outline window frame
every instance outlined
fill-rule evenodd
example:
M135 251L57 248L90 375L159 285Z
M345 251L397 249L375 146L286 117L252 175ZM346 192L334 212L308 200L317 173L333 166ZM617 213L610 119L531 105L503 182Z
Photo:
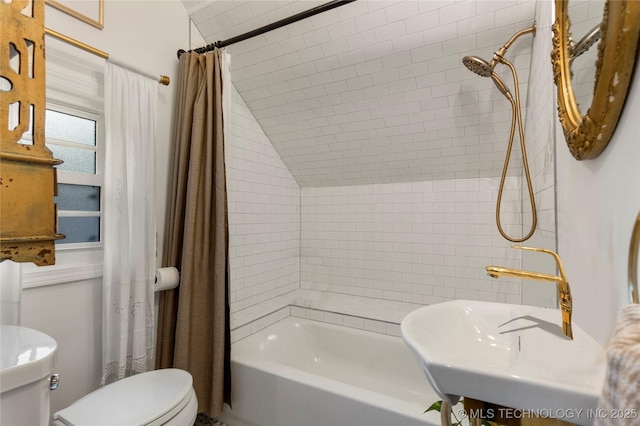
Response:
M57 183L65 183L100 186L100 242L56 244L56 264L48 266L37 266L33 264L21 264L22 288L26 289L89 280L100 279L103 274L103 254L104 226L103 209L105 197L104 193L105 177L105 124L104 111L83 107L79 105L48 98L46 104L46 108L68 114L91 119L96 121L96 174L90 174L57 170ZM94 212L81 212L84 216Z
M46 143L50 142L55 145L87 150L96 153L96 173L92 174L62 170L57 170L57 184L66 184L90 186L96 186L100 188L100 211L87 211L57 210L57 217L100 217L100 239L96 242L66 243L56 244L56 251L64 251L103 248L104 232L103 207L104 203L104 187L105 181L104 172L105 140L104 113L95 111L89 111L76 106L69 106L62 103L48 100L46 104L46 109L95 121L96 125L96 146L78 144L45 136Z

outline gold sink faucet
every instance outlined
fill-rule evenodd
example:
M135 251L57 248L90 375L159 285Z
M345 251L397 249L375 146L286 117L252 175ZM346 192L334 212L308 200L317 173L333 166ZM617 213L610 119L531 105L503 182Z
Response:
M501 276L553 282L557 284L558 296L562 313L562 330L564 335L573 340L571 319L572 309L572 298L569 284L566 277L562 263L558 254L553 251L547 249L519 246L512 246L512 248L540 252L549 254L553 256L557 265L559 276L507 268L495 266L487 266L486 270L489 276L496 278Z

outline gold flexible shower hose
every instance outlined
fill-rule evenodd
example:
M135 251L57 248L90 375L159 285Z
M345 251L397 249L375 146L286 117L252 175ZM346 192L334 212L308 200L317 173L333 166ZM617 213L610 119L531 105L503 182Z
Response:
M496 209L496 221L497 227L501 235L506 239L512 242L522 242L527 240L532 236L535 231L537 223L537 216L534 196L527 158L524 136L520 106L519 88L517 75L514 66L506 59L500 57L500 62L508 66L511 70L514 81L514 88L516 96L515 103L511 96L507 97L512 106L512 121L508 146L499 187ZM527 235L521 238L515 238L508 235L502 228L500 216L500 210L503 191L514 138L516 119L517 119L524 168L532 214L532 220L531 227Z

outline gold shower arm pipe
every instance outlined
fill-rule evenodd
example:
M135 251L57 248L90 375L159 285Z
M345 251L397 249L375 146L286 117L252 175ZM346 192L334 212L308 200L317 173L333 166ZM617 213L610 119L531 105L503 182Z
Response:
M529 33L533 33L535 36L536 28L537 30L537 25L535 21L531 27L519 31L510 38L504 46L505 49L508 49L515 41L517 39L521 36Z
M521 36L532 32L534 36L537 29L537 24L535 20L531 27L519 31L515 34L499 49L494 54L493 59L491 63L492 68L499 62L500 62L509 47Z
M74 46L86 51L92 54L107 60L109 59L109 54L101 50L72 38L68 36L55 31L45 27L45 34L49 35L57 39ZM161 84L166 86L170 84L170 78L165 75L160 75L158 82Z

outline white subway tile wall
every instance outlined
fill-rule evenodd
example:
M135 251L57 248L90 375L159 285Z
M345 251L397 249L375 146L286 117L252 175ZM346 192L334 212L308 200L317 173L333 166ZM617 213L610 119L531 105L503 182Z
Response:
M475 55L488 58L517 31L533 24L536 5L534 0L462 1L398 0L360 0L228 47L232 57L232 78L241 94L300 186L328 186L396 182L495 177L500 175L509 130L510 106L490 80L473 74L460 63L464 55ZM189 14L209 42L235 36L322 3L313 1L266 2L241 0L214 2L193 6ZM522 103L526 106L528 73L531 54L532 36L520 38L509 50L508 57L520 72ZM515 168L511 175L520 175L520 153L517 143L512 158ZM507 68L500 65L495 70L511 86L512 80Z
M537 33L534 40L529 88L528 105L525 120L525 132L529 162L535 195L538 223L536 233L525 245L556 250L555 163L556 88L553 82L552 69L549 54L552 48L552 36L551 25L553 21L553 2L538 2L536 11ZM523 281L523 304L553 308L557 308L557 293L553 286L546 286L534 281ZM554 260L549 256L537 253L525 252L523 256L523 269L552 274L557 272ZM524 226L527 227L531 219L531 211L528 201L524 200Z
M232 93L232 114L226 122L228 133L225 150L227 177L230 243L231 284L230 305L232 313L299 289L300 221L300 188L278 155L235 88Z
M424 305L363 297L301 289L272 299L268 301L232 314L231 323L231 336L232 342L239 340L289 316L303 318L396 336L400 336L400 324L403 318L410 312Z
M193 49L204 46L207 42L199 31L193 20L190 20L189 25L190 29L189 44L189 49Z
M555 240L555 229L556 225L555 214L555 136L556 108L555 97L556 87L553 82L552 69L549 53L552 49L552 36L550 28L553 4L549 2L539 2L537 13L537 22L540 27L538 31L539 36L534 39L534 47L531 65L531 73L528 98L529 102L525 119L525 133L537 208L538 218L537 232L543 238ZM526 224L531 210L528 203L524 201L525 219Z
M229 196L232 330L233 342L290 315L396 335L401 317L414 308L451 299L465 299L521 303L521 281L486 277L484 266L491 264L519 268L523 255L497 233L494 216L499 177L509 134L511 108L490 81L473 74L460 65L461 56L472 54L487 58L517 30L531 24L534 9L546 35L550 21L540 19L552 6L531 1L487 1L471 2L399 1L360 1L231 47L234 87L226 155ZM509 50L520 76L527 139L539 217L538 233L555 236L553 148L553 83L548 76L550 37L533 39L520 41ZM203 6L193 17L200 30L217 41L313 7L314 2L221 2L216 2L215 12ZM508 233L520 236L528 226L528 203L523 186L521 156L516 138L502 212ZM192 29L192 48L202 45L197 30ZM497 70L510 86L511 78Z
M301 251L301 288L369 298L423 304L430 304L453 299L464 299L516 303L520 303L520 280L494 279L486 276L484 267L493 264L509 267L520 267L521 251L509 249L511 244L498 234L495 224L495 205L499 180L495 178L316 188L302 188ZM516 236L522 233L520 177L510 177L506 181L502 210L506 230Z
M277 310L271 311L263 316L256 318L248 319L238 326L231 326L231 339L232 343L242 339L263 329L287 317L291 316L291 307L287 305Z
M373 319L366 317L328 311L324 310L291 305L270 313L260 318L231 330L231 339L232 343L236 342L269 326L285 318L290 317L301 318L359 329L397 337L401 337L400 324L399 320L395 322Z

